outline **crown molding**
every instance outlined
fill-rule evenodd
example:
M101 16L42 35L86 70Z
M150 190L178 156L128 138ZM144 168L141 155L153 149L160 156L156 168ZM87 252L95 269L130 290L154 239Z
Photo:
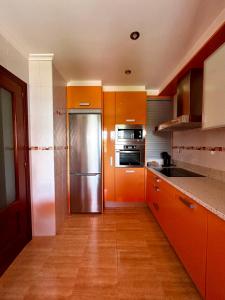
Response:
M29 53L29 61L52 61L54 57L54 54L53 53L39 54L35 54L31 53L30 55Z
M84 81L82 80L80 81L69 81L67 84L67 86L102 86L102 81L100 80L88 80Z
M158 96L159 94L159 90L157 89L147 89L146 92L147 92L147 96Z
M146 91L145 86L103 86L103 91L106 92L118 92L135 91L141 91L145 92Z

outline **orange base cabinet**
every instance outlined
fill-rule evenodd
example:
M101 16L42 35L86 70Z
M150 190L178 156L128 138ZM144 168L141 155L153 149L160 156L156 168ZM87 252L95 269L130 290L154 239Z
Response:
M146 122L146 93L144 92L117 92L116 95L116 124L145 124Z
M115 201L115 169L114 165L115 149L115 141L114 137L115 127L115 92L105 92L103 95L103 147L104 169L104 201Z
M212 213L208 213L208 240L207 259L207 263L206 296L206 300L225 300L225 221L224 221Z
M102 107L102 87L100 86L68 86L67 89L67 108L70 109L76 108L83 109L101 109Z
M145 201L145 197L144 168L115 168L115 177L116 197L116 201L129 202L143 202Z
M171 217L169 221L170 231L170 240L182 262L187 270L193 281L196 285L202 296L205 297L205 289L206 259L207 237L207 211L203 207L199 205L194 201L185 195L178 191L175 191L175 196L174 201L171 201L170 207Z

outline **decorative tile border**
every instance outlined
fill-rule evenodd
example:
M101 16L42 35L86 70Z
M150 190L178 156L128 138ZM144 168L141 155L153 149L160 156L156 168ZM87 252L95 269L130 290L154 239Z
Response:
M32 151L35 150L41 151L56 150L67 150L68 148L68 146L57 146L51 147L53 146L48 147L36 146L33 146L29 147L30 152L32 149Z
M216 147L206 146L208 147L202 146L173 146L172 149L185 150L195 150L202 151L219 152L225 152L225 147Z

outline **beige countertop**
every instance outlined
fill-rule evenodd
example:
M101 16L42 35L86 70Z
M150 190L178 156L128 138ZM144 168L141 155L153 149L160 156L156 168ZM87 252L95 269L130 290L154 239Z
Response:
M218 216L224 220L225 220L225 183L220 181L215 180L207 177L167 177L159 172L150 167L147 167L149 170L188 196L204 207Z

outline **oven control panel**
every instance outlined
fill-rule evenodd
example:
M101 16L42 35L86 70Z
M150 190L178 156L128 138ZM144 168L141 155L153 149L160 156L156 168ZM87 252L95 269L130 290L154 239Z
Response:
M137 146L135 145L124 145L124 149L127 150L133 150L137 149Z

